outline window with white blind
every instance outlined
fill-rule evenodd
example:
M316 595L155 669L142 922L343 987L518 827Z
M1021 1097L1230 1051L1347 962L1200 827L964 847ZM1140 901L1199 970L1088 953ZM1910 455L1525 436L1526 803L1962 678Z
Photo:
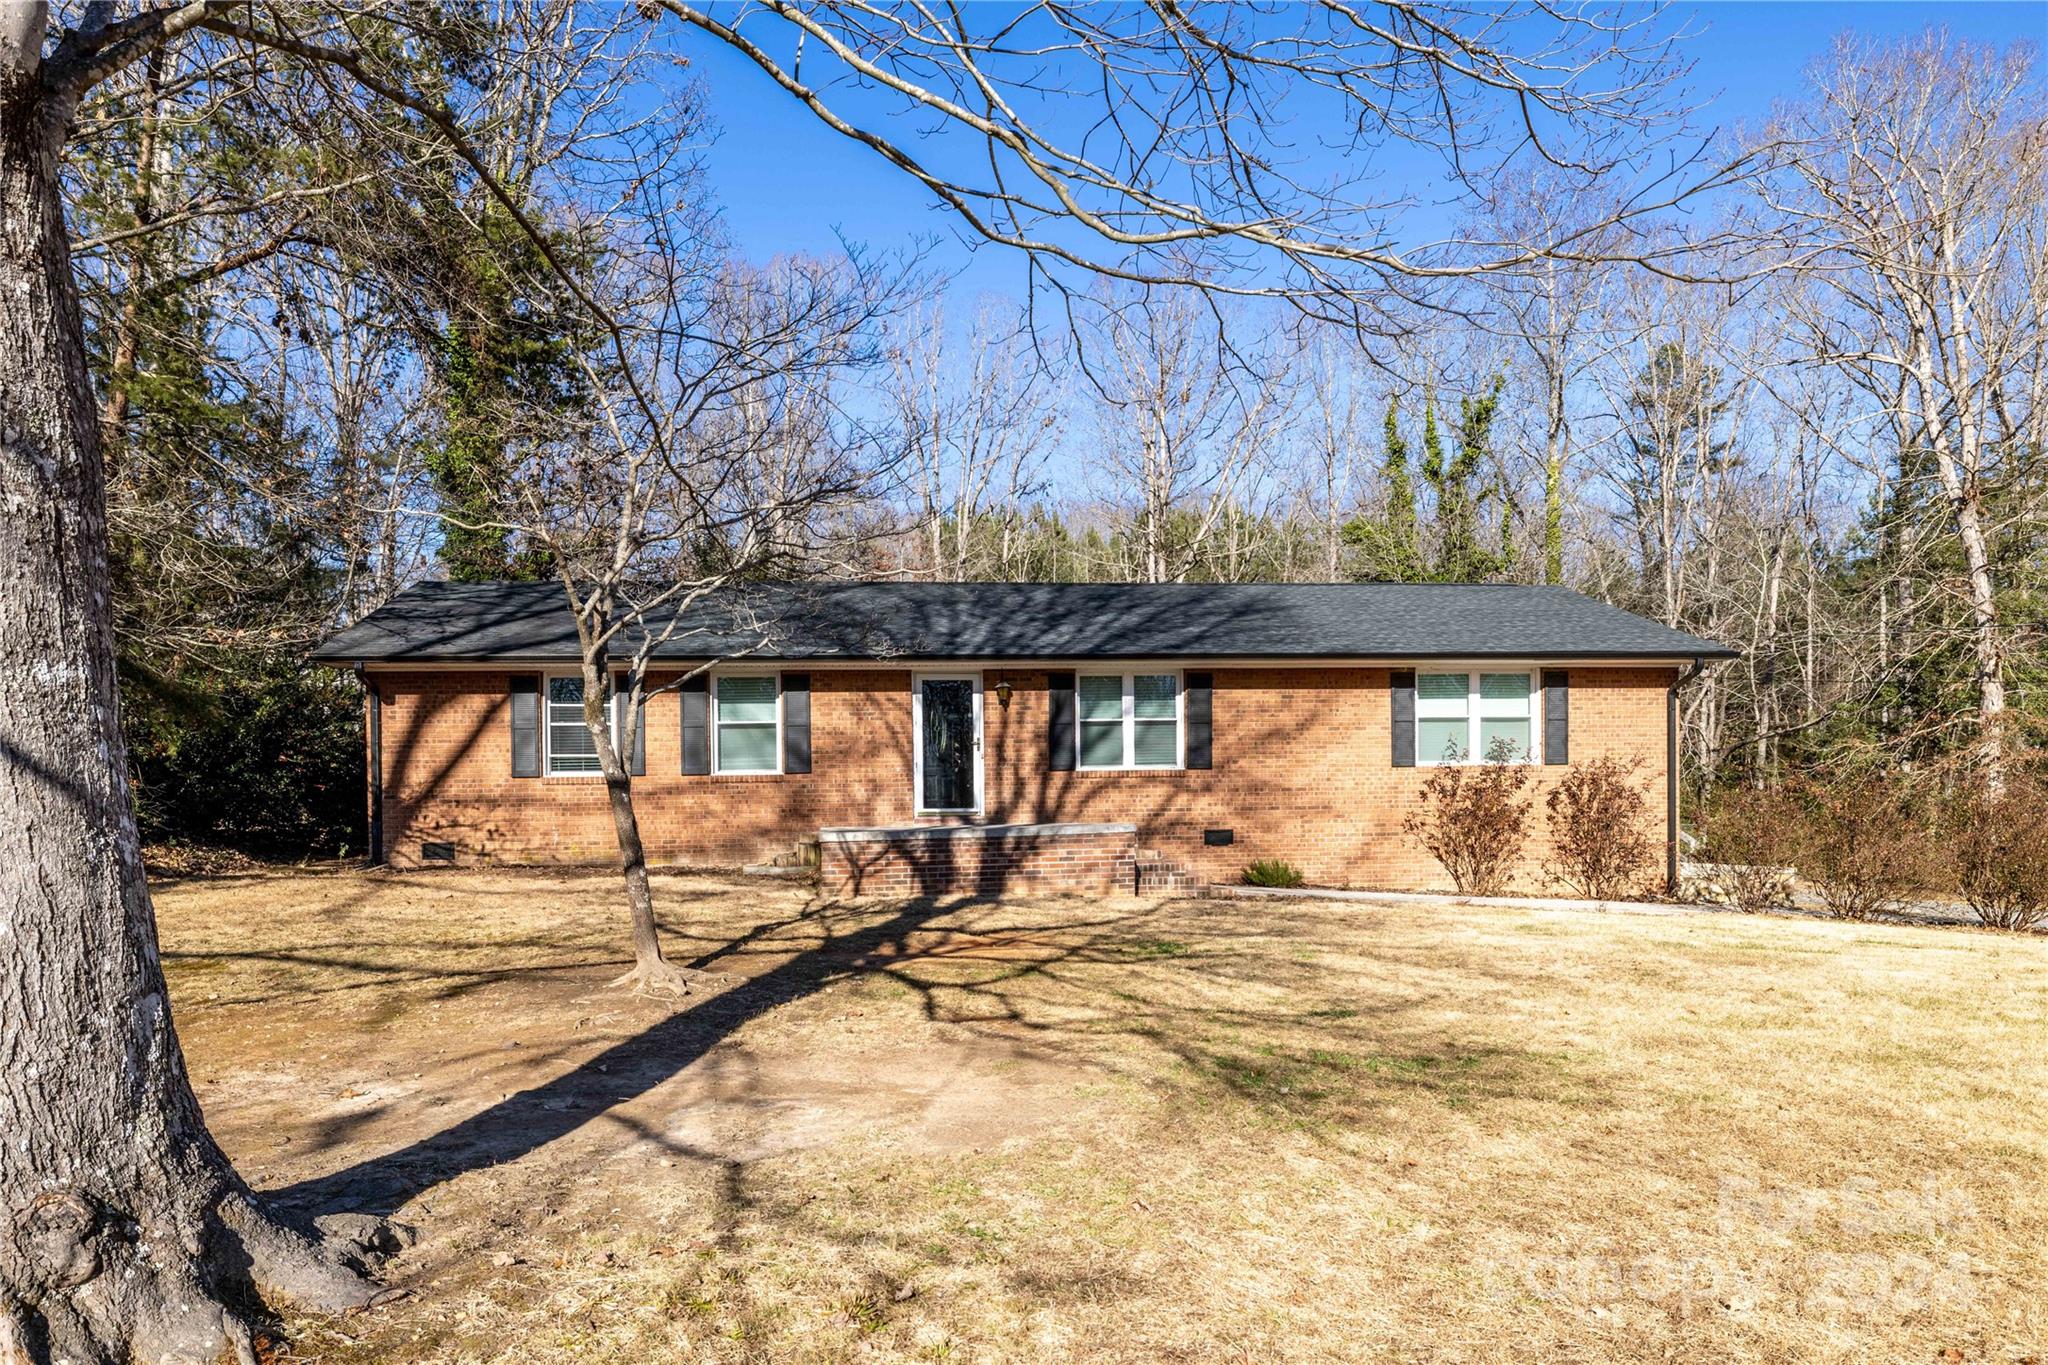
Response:
M774 773L780 770L778 682L775 674L719 674L714 681L715 772L724 773Z
M546 679L544 730L547 760L546 771L551 776L595 775L603 771L595 743L584 720L584 681L580 675L553 675ZM608 713L608 722L616 722Z
M1480 762L1498 759L1519 763L1533 762L1539 692L1533 672L1496 669L1417 672L1415 693L1416 761L1424 765Z
M1076 680L1076 706L1078 765L1081 769L1172 769L1181 765L1181 690L1179 674L1138 672L1119 674L1080 674Z

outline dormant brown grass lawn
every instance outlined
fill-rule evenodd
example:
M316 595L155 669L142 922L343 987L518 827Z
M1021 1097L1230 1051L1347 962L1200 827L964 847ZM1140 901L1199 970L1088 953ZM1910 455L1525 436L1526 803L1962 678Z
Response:
M678 1010L608 992L625 929L614 881L601 873L263 874L163 885L157 899L177 1015L211 1123L253 1182L309 1209L392 1209L424 1235L388 1272L411 1296L354 1319L280 1324L290 1359L433 1361L2016 1361L2048 1355L2048 942L1965 931L1703 915L1675 917L1206 900L834 905L795 887L685 875L656 879L673 951L733 977Z

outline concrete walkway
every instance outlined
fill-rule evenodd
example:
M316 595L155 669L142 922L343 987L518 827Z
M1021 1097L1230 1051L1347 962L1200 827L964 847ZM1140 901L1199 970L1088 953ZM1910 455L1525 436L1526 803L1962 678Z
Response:
M1457 906L1493 906L1533 909L1667 915L1702 913L1743 913L1728 907L1714 905L1515 896L1488 897L1441 893L1272 887L1212 884L1204 890L1210 896L1249 899L1307 899L1392 904L1415 904Z
M1526 896L1481 897L1442 893L1269 887L1211 884L1203 893L1215 897L1246 899L1306 899L1388 904L1412 904L1458 906L1490 906L1542 910L1670 916L1694 914L1744 915L1750 913L1720 904L1598 900ZM1861 923L1946 928L1982 928L1974 918L1932 905L1911 907L1904 914L1886 915ZM1823 909L1794 905L1755 913L1762 915L1850 923L1857 921L1837 920Z

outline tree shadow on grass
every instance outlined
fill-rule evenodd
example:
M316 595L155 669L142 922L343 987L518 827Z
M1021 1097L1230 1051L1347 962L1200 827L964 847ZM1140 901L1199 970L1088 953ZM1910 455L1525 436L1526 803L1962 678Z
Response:
M389 1213L422 1189L475 1169L516 1160L576 1130L604 1112L638 1098L688 1068L748 1021L863 972L857 961L870 954L905 951L909 936L937 916L955 912L971 902L922 897L906 902L879 921L836 934L765 971L694 1003L559 1075L514 1094L441 1131L399 1149L274 1192L269 1196L285 1207L311 1214L345 1209ZM784 923L752 929L725 948L702 954L693 965L703 966L788 925ZM823 917L831 906L812 912Z
M1004 906L999 894L920 897L878 908L816 899L795 915L758 922L730 940L703 944L687 965L701 969L763 947L791 928L814 928L821 938L766 970L695 1002L563 1072L408 1145L269 1193L282 1207L308 1215L344 1210L389 1213L421 1191L469 1172L519 1159L650 1092L689 1068L751 1020L846 980L891 980L918 997L927 1019L948 1016L938 997L956 991L1002 1007L959 1014L962 1023L1024 1022L1021 1004L1007 997L1066 960L1125 961L1120 934L1157 907L1089 908L1048 926L978 932L935 922ZM435 992L436 998L580 965L570 963L508 971L463 972ZM376 985L432 980L445 972L418 966L378 970ZM342 1136L375 1117L374 1112L350 1116L341 1124ZM919 973L918 964L941 964L933 980ZM293 961L296 955L256 953L245 956ZM839 929L836 920L866 920L877 913L883 917ZM325 1132L314 1150L333 1145ZM349 965L322 958L321 966Z
M1550 1059L1419 1036L1401 1021L1428 1001L1409 992L1332 1011L1316 983L1317 967L1241 943L1271 931L1232 920L1168 906L1075 904L1070 912L1018 914L998 897L925 897L874 907L813 900L797 913L755 925L727 942L697 945L699 968L765 947L787 929L815 932L817 939L760 973L697 1001L566 1070L413 1143L273 1193L280 1204L306 1215L345 1209L389 1213L422 1191L470 1171L515 1161L616 1111L695 1065L752 1019L846 981L877 980L901 987L927 1019L988 1035L1035 1040L1077 1065L1156 1087L1162 1079L1282 1117L1339 1119L1370 1098L1355 1092L1427 1092L1459 1105L1545 1091L1560 1079ZM1158 937L1162 912L1197 944Z

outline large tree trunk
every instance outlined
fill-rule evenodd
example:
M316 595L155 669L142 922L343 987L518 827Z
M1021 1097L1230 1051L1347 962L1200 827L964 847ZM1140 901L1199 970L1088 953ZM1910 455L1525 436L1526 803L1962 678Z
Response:
M1999 611L1984 520L1982 461L1967 385L1957 382L1941 383L1935 374L1934 345L1927 335L1934 329L1928 324L1917 336L1913 370L1920 398L1920 419L1964 558L1969 588L1980 731L1979 752L1985 779L1994 790L2003 787L2006 697ZM1952 407L1953 419L1944 412Z
M2007 709L1999 612L1981 511L1981 495L1958 478L1953 480L1959 490L1950 496L1958 538L1964 550L1970 592L1980 728L1980 754L1987 781L1996 789L2004 785L2004 726ZM1941 464L1945 484L1953 479L1946 459Z
M311 1237L268 1217L205 1129L172 1025L118 727L100 436L60 204L61 117L42 96L34 52L0 41L0 697L0 1075L0 1357L80 1361L254 1359L247 1330L223 1306L254 1286L330 1310L367 1302L372 1286Z

